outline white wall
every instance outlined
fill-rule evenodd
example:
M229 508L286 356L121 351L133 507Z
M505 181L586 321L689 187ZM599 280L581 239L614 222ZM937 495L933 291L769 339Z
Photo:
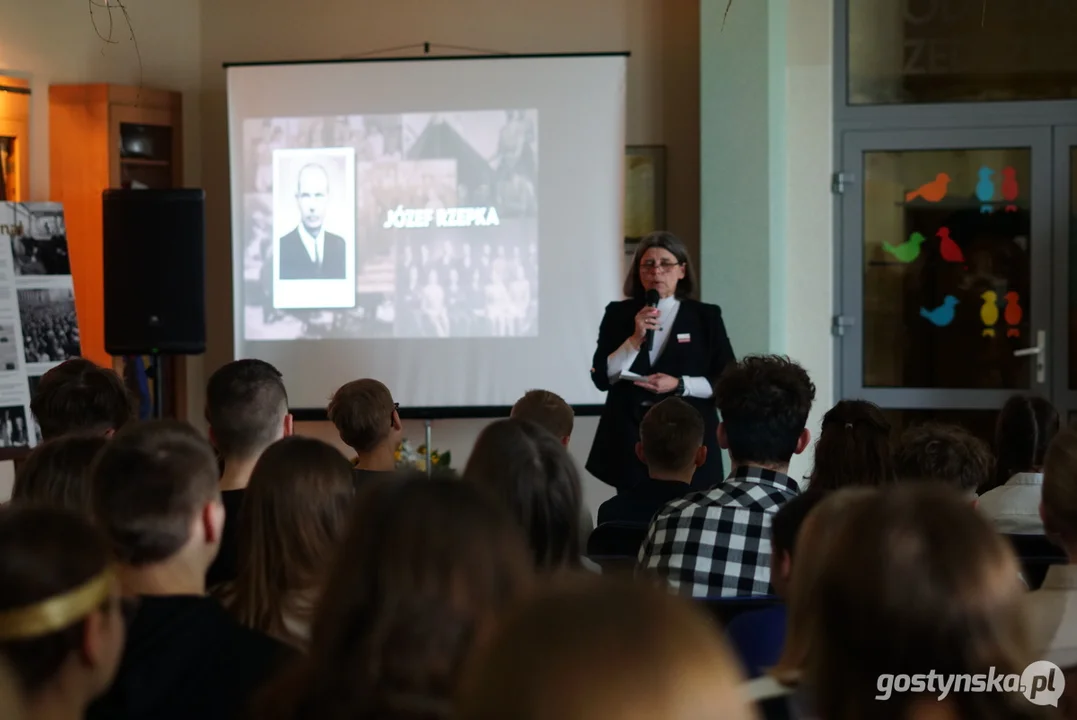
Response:
M833 197L830 188L833 164L833 32L834 0L789 0L787 30L786 102L786 226L784 352L799 361L811 375L818 392L808 425L817 438L822 416L835 402L833 342L829 327L833 313L834 239ZM799 479L810 471L812 455L810 451L794 460L790 474Z
M201 164L200 145L200 0L125 0L132 30L118 9L112 11L114 43L105 42L98 34L108 35L109 11L95 7L96 31L85 0L0 0L0 15L3 19L4 39L0 46L0 73L31 79L31 147L30 154L31 201L49 200L48 93L49 84L90 83L139 84L184 93L185 181L193 186L199 184ZM131 36L133 31L141 58L141 68Z

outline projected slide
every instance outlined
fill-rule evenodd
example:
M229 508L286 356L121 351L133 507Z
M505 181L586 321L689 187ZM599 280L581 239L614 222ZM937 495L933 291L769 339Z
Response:
M245 340L513 337L535 337L538 333L539 294L538 257L538 112L532 108L457 112L289 118L250 118L243 120L243 332Z

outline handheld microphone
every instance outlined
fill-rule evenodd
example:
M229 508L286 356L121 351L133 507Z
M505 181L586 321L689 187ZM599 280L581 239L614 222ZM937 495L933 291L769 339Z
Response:
M653 288L645 292L645 300L648 307L657 308L659 301L659 292ZM648 329L645 336L644 347L649 354L652 349L654 341L654 329Z

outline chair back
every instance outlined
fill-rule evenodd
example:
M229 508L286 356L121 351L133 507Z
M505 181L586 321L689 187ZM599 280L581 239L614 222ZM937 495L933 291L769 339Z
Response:
M587 548L587 555L593 559L597 557L630 557L634 559L638 556L639 550L646 536L648 525L639 523L619 522L607 522L599 525L593 530L588 539Z
M732 619L743 613L774 607L782 604L783 600L779 596L769 596L728 597L710 598L702 598L698 600L704 605L706 609L722 628L726 627Z

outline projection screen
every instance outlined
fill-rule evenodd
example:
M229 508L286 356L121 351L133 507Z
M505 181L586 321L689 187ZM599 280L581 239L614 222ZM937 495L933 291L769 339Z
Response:
M282 370L293 408L323 408L335 388L355 378L374 377L386 383L402 407L466 415L477 409L504 408L530 388L550 389L577 406L603 402L588 375L604 305L623 296L623 185L626 57L622 54L438 58L227 65L232 215L234 356L264 359Z

